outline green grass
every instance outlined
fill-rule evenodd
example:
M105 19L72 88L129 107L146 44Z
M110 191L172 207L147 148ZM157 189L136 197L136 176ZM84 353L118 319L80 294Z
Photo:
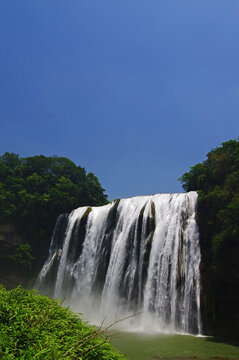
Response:
M226 360L239 360L239 347L235 345L231 345L227 343L216 341L215 339L208 337L196 337L184 335L148 335L128 333L119 333L116 337L112 336L112 341L116 348L117 348L131 360L151 360L155 359L166 360Z

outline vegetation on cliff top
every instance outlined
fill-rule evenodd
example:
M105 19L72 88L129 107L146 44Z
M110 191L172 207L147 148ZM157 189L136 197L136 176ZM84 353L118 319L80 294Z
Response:
M239 298L239 140L230 140L209 152L205 161L192 167L190 171L184 174L180 179L183 185L184 190L188 191L195 190L199 192L198 205L198 215L202 256L201 275L203 291L202 302L202 310L204 322L209 329L214 332L232 337L238 337L239 331L239 314L238 310Z
M72 359L85 360L121 360L125 359L123 355L116 351L110 343L104 331L102 331L95 327L87 325L77 314L73 314L69 309L59 305L57 301L44 296L39 295L33 290L25 290L20 287L10 291L6 290L0 286L0 358L3 360L19 359L29 360L33 359L44 360L63 359L68 360Z
M52 234L57 217L62 213L70 211L80 206L95 206L107 204L107 197L96 176L91 172L87 174L84 168L77 166L67 158L54 156L46 157L42 155L24 158L20 158L17 154L11 153L6 153L0 157L0 224L11 223L15 225L17 231L32 248L32 254L36 261L46 257L48 251L50 239ZM25 260L23 249L19 249L17 254L12 254L12 260L19 261L29 269L30 261L29 255ZM36 269L37 272L42 264L42 259Z

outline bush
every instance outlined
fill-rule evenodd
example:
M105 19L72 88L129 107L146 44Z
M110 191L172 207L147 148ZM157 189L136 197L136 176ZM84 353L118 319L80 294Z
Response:
M22 265L23 268L27 270L30 270L32 266L32 262L34 258L31 254L31 245L27 243L25 243L20 245L15 249L14 253L9 255L9 258L16 263Z
M13 359L24 360L36 359L41 360L58 360L63 359L68 360L72 359L85 360L116 360L125 359L125 357L113 348L104 332L93 326L90 326L81 320L78 314L74 314L67 308L61 306L58 301L39 295L35 290L24 290L21 286L8 292L0 285L0 359L7 360Z

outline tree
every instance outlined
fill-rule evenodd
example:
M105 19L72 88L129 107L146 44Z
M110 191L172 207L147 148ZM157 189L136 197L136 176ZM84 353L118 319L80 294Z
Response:
M223 325L224 335L235 336L235 333L239 334L239 318L238 314L239 296L239 140L231 140L223 143L220 147L211 150L207 155L207 159L202 163L194 166L179 179L185 191L198 191L198 219L200 234L200 240L202 256L201 273L203 293L202 299L203 315L204 322L209 330L214 331L222 330L222 323Z
M46 157L42 155L23 158L19 158L18 154L10 153L5 153L0 158L0 224L9 223L13 223L16 227L19 234L30 244L34 258L33 267L37 271L46 257L51 237L57 217L62 213L69 212L78 207L89 205L95 206L108 204L107 197L96 176L92 173L87 174L84 168L76 165L70 160L66 158L54 156Z

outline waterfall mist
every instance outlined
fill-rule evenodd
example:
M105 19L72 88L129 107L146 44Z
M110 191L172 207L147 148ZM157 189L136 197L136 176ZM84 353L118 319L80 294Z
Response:
M84 317L91 322L99 324L105 316L108 323L131 314L140 312L141 314L123 322L122 326L132 330L154 332L154 331L169 332L200 333L200 275L199 271L200 257L199 236L195 216L197 196L196 192L181 194L163 194L116 200L112 203L101 207L82 207L75 210L68 215L62 215L58 218L49 251L49 255L39 275L36 286L39 291L54 297L63 299L76 311L83 313Z

